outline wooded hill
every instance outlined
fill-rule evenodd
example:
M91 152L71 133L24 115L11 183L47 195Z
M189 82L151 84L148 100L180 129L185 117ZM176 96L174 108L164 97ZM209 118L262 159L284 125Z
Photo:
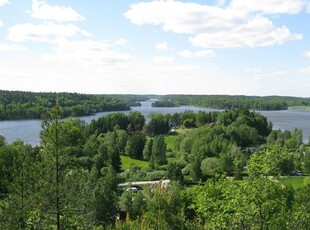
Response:
M256 110L285 110L293 106L310 106L310 98L293 97L275 96L266 96L262 97L256 96L246 96L212 95L166 95L161 98L161 102L154 103L153 106L158 107L168 107L184 105L191 105L199 107L203 107L215 109L234 109L238 108Z
M0 90L0 120L34 119L40 119L44 109L51 108L55 105L56 100L58 100L64 111L64 117L73 116L73 117L91 115L98 112L109 111L121 111L130 110L130 106L139 105L140 100L141 101L149 99L145 96L127 95L96 95L73 93L54 93L50 92L42 93L15 91L6 91Z

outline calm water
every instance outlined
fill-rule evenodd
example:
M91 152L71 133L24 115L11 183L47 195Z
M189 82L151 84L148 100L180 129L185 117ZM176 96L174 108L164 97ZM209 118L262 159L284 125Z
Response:
M296 128L300 128L303 130L304 138L304 143L308 143L308 138L310 135L310 111L304 110L285 110L281 111L265 111L259 112L263 115L267 117L267 119L273 123L273 129L292 130ZM38 145L40 141L40 137L39 135L41 128L41 120L22 120L20 121L0 121L0 135L4 136L9 144L15 140L20 139L29 144L34 145ZM132 107L132 111L139 111L145 116L147 121L149 120L148 115L153 112L156 113L162 113L164 114L169 113L173 114L174 113L183 112L187 110L191 110L195 112L202 111L221 111L219 110L199 108L190 106L185 106L174 108L155 108L151 107L151 102L142 102L142 107ZM100 112L95 115L83 117L79 118L87 123L94 119L104 116L114 112ZM126 114L131 111L125 111Z

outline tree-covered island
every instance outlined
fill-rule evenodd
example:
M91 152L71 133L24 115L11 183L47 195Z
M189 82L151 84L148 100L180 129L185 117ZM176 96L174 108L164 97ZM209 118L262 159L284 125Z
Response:
M148 96L132 95L96 95L72 93L40 93L17 91L8 91L0 90L0 120L36 119L40 119L44 110L53 107L57 100L60 102L63 110L63 116L66 117L72 116L72 117L92 115L98 112L109 111L121 111L130 110L130 106L138 106L140 101L148 100Z
M152 106L157 107L174 107L184 105L191 105L201 107L216 109L237 109L264 110L285 110L289 108L297 108L301 109L310 108L310 98L291 97L279 96L265 96L261 97L257 96L242 96L234 95L236 96L224 95L165 95L160 98L160 100L153 103Z

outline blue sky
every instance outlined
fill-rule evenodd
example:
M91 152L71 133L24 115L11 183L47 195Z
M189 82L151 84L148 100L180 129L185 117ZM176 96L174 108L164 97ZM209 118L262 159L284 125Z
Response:
M42 91L63 91L87 93L178 94L274 95L310 97L310 0L215 0L194 1L164 0L143 1L133 0L93 0L89 1L75 0L0 0L0 89L11 90Z

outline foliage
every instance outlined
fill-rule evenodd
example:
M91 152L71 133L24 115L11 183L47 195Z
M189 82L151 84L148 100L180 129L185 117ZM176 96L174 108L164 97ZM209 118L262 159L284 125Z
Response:
M292 154L287 151L287 149L279 146L273 146L274 147L254 153L250 158L247 167L247 172L251 175L256 176L261 175L266 177L269 176L276 176L282 174L287 175L291 173L294 169L293 159L292 158Z
M127 156L121 156L121 160L122 164L121 166L124 171L124 169L128 169L133 165L135 165L139 167L148 167L149 163L146 161L139 160L137 159L133 159Z
M130 105L135 105L137 101L145 100L148 98L144 96L124 95L92 95L73 93L40 93L16 91L8 91L0 90L0 120L33 119L39 119L45 109L52 108L56 103L57 98L63 109L63 113L64 117L74 116L72 117L90 115L104 111L119 111L130 110Z
M216 109L232 109L239 108L257 110L284 110L291 106L310 106L310 99L308 98L289 97L273 96L257 97L259 96L243 96L215 95L167 95L162 97L162 101L169 101L172 103L179 105L194 105L200 107L204 107Z
M130 157L136 159L143 159L143 152L146 141L144 134L140 133L134 133L129 139L125 148L125 154Z
M177 107L178 105L171 101L166 100L164 101L156 101L152 103L152 107Z
M227 179L222 179L218 181L214 181L210 180L206 182L204 186L196 186L186 191L186 196L190 199L192 204L189 208L196 212L200 221L210 229L286 229L286 211L291 209L291 204L290 191L282 188L280 185L266 178L258 178L256 179L249 179L238 181Z
M86 124L77 119L63 119L61 107L56 103L54 109L48 111L42 123L41 146L33 147L18 141L8 145L0 136L0 226L4 229L307 229L310 223L309 181L300 177L274 178L270 176L287 175L298 170L308 173L309 147L301 144L301 130L285 131L271 131L272 125L260 114L242 109L219 112L206 112L194 113L190 111L171 115L153 114L151 126L147 125L151 135L145 137L144 119L141 113L131 113L127 115L119 113L109 115ZM135 192L125 191L120 195L121 189L117 186L119 182L149 181L169 179L171 183L155 186L144 185L142 191ZM189 119L195 128L185 129L177 129L177 135L153 135L164 127L180 125ZM116 216L122 218L121 211L127 212L126 220L116 220Z
M150 162L150 167L151 167L155 169L160 168L158 167L167 163L166 154L166 144L164 140L164 136L160 135L155 137L153 142L152 145L152 151L149 162Z

